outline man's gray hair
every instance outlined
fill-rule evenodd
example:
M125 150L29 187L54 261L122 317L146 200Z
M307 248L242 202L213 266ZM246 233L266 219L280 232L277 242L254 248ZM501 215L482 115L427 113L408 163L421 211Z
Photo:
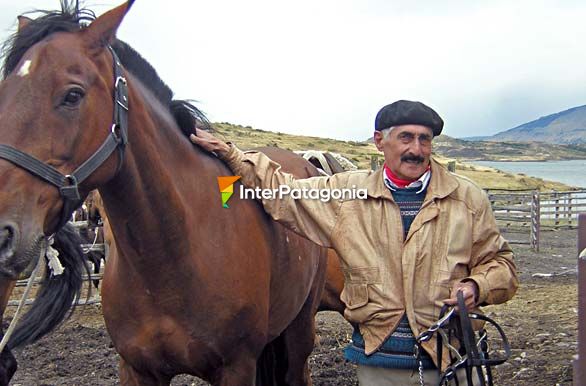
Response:
M392 130L393 130L394 126L388 128L381 130L380 130L384 140L385 139L386 139Z

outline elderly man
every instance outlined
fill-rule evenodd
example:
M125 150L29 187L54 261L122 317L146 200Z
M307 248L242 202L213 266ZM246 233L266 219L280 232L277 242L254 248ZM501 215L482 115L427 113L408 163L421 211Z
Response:
M193 142L223 159L236 175L240 175L245 186L254 188L275 189L284 184L293 189L367 189L366 199L342 198L326 202L290 196L262 200L265 210L275 219L294 231L323 246L335 249L340 258L345 280L341 299L346 305L344 316L354 327L352 342L345 350L345 357L358 365L358 379L362 386L393 385L419 385L418 368L422 364L426 383L433 384L438 382L438 366L445 367L448 363L438 363L435 339L423 343L424 352L418 361L414 356L415 337L432 325L438 318L443 304L456 305L456 292L462 291L468 309L475 309L480 305L506 302L515 294L518 283L512 252L507 242L500 234L486 194L471 181L448 172L431 157L433 137L442 133L443 121L433 109L419 102L400 100L382 108L376 116L374 138L377 149L384 153L385 165L380 170L341 173L333 176L298 180L280 170L280 166L259 152L243 152L201 130L191 137Z

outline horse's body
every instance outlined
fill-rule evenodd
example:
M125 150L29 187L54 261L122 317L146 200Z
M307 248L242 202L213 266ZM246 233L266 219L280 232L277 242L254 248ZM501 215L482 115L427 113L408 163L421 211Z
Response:
M111 153L95 171L80 180L79 193L83 196L96 187L101 192L115 240L115 253L110 254L102 287L103 311L109 333L121 357L120 372L122 385L168 385L173 376L180 373L194 374L216 385L243 385L265 384L310 385L307 360L314 344L313 316L319 303L325 272L325 250L271 221L257 202L233 199L228 210L221 207L216 177L231 174L221 162L193 147L181 131L193 126L195 119L179 103L171 115L169 104L145 78L138 75L141 63L113 36L130 4L125 4L97 18L88 28L68 28L47 34L24 51L0 87L0 137L6 144L51 165L63 174L68 174L92 155L109 134L121 143L123 122L112 125L112 115L125 101L112 101L113 87L116 95L124 81L112 70L114 58L105 44L112 41L125 68L124 75L128 80L128 143L123 151ZM13 163L0 160L0 228L6 235L0 242L0 272L10 278L30 264L45 235L55 231L65 215L59 190ZM307 163L287 167L300 178L309 176Z
M189 191L199 191L200 195L180 211L170 208L164 203L151 202L153 206L163 204L161 209L147 214L146 218L128 213L119 218L120 209L111 209L112 200L106 189L101 190L116 243L114 250L110 249L102 286L103 312L111 338L122 357L121 375L123 383L141 373L143 380L151 374L160 377L172 375L172 366L216 383L222 378L225 385L250 384L250 377L256 367L256 360L266 344L279 336L291 359L309 356L313 346L313 317L319 298L324 272L323 250L269 220L257 203L233 200L228 211L219 205L215 176L231 174L219 163L213 162L214 170L207 179L198 181L203 175L188 169L193 183L187 183L185 194L189 196ZM120 239L125 233L140 239L139 245L126 245ZM304 373L304 361L294 360L289 364L298 367L291 370L298 375ZM218 368L235 367L239 373L217 374ZM303 168L310 168L304 162L301 169L289 169L301 176L308 176ZM184 156L188 159L194 155L206 157L189 148ZM169 229L168 240L160 239L165 227ZM193 161L193 166L210 161L201 158ZM149 346L149 354L144 352L145 341ZM304 384L299 379L291 384ZM120 197L113 200L114 204L121 201Z

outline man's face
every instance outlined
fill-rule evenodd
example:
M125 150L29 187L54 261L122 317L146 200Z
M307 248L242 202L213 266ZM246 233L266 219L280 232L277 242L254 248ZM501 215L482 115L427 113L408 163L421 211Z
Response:
M386 164L397 177L408 180L416 180L424 174L430 162L432 147L433 132L430 128L420 125L401 125L394 127L386 137L379 131L375 131L374 136L374 141L378 150L384 153L385 160Z

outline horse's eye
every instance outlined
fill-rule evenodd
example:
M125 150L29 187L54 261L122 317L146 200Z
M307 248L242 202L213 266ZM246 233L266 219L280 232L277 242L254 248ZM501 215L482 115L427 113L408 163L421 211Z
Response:
M63 100L63 105L67 107L75 107L78 105L85 95L84 91L80 88L73 88L68 91Z

